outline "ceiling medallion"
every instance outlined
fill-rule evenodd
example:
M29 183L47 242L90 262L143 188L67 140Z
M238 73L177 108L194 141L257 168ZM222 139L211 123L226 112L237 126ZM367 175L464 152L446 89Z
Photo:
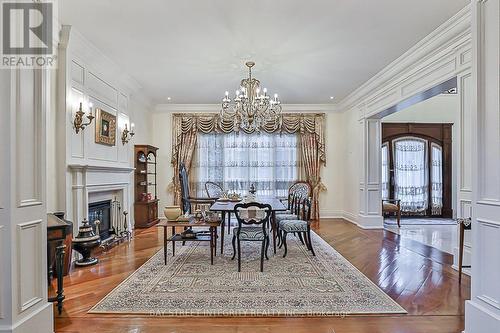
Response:
M249 61L245 64L249 70L249 77L241 80L240 88L235 92L235 96L232 101L227 90L222 101L222 108L220 114L221 122L228 122L233 121L235 130L242 129L247 132L260 131L261 127L267 124L273 126L277 129L281 121L281 113L282 109L280 101L277 94L274 94L274 99L267 95L267 89L260 90L260 81L252 77L252 68L256 63Z

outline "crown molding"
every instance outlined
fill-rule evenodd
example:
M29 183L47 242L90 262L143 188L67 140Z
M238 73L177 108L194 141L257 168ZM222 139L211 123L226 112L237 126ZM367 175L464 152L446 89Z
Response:
M157 113L168 113L177 112L181 113L198 112L220 112L221 104L157 104L152 112ZM282 112L337 112L339 111L335 104L282 104Z
M142 87L135 78L129 75L126 71L98 49L95 45L83 36L80 32L70 25L61 25L60 31L66 30L69 35L69 39L66 45L71 58L84 63L86 68L98 75L106 78L106 81L124 93L137 99L140 103L151 107L153 105L152 98L145 93Z
M435 57L451 48L455 49L465 45L471 41L471 6L467 5L455 15L445 22L399 57L380 71L367 81L344 98L337 104L337 108L343 112L348 110L357 105L359 105L376 95L380 95L383 89L394 86L410 77L414 72L420 70L419 66L423 63Z

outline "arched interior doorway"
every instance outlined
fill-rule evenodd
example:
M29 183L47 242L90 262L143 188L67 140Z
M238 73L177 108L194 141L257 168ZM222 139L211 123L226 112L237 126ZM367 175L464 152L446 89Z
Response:
M452 124L408 123L383 123L382 128L382 145L381 149L382 157L382 198L392 198L401 200L402 215L413 216L440 217L450 218L453 216L452 203L452 153L451 149L452 137Z

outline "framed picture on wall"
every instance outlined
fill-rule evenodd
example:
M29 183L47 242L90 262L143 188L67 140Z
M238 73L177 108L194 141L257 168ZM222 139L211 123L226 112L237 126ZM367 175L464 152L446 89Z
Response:
M103 144L113 146L115 145L116 137L116 116L109 113L101 109L96 109L96 123L95 142L99 144Z

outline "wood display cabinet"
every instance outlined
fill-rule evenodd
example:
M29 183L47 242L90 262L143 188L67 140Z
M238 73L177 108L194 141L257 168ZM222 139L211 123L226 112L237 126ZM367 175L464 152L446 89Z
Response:
M158 204L159 200L157 197L157 152L158 148L148 145L134 145L135 171L135 199L134 208L135 228L147 228L154 225L159 222L158 215Z

